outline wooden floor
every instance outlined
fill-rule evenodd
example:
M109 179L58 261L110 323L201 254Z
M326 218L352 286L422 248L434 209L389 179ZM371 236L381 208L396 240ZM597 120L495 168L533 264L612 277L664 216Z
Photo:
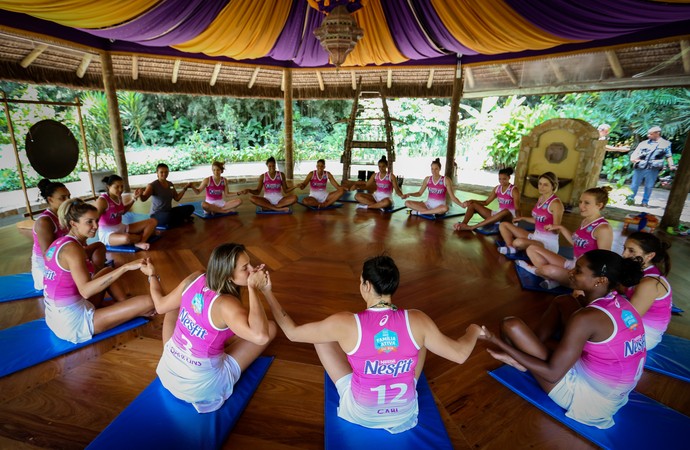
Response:
M169 290L190 272L204 266L213 248L224 241L245 243L254 262L268 265L277 297L297 322L314 321L341 310L358 311L364 307L358 291L358 278L364 258L386 252L396 260L401 272L401 285L393 301L402 308L418 308L430 315L447 335L459 336L470 323L484 324L494 331L504 316L517 315L534 324L551 298L545 294L522 291L511 263L495 251L494 238L452 231L453 219L434 222L407 215L404 210L393 214L358 210L348 202L343 208L315 213L295 204L293 215L256 215L251 204L242 205L238 216L207 220L196 218L193 224L166 232L148 254L159 267L164 288ZM155 378L155 368L161 353L160 320L155 320L145 328L0 380L0 448L83 448ZM500 365L485 352L486 344L480 342L468 361L460 366L430 354L424 368L448 431L456 449L557 448L582 449L595 447L518 397L486 374ZM312 346L290 343L281 333L265 352L277 358L226 443L226 448L279 449L323 449L323 372ZM684 316L674 316L668 332L690 339L690 238L672 238L674 268L670 276L676 305L688 311ZM690 389L687 384L645 371L637 390L690 416ZM30 234L11 226L0 229L0 247L4 256L0 264L0 275L28 271L31 242ZM0 304L0 329L42 316L41 301L31 299ZM126 275L131 294L148 292L144 275L130 272ZM116 264L146 255L114 254ZM617 246L622 246L621 223L614 223ZM580 218L567 214L565 225L574 226ZM464 199L477 197L471 194L458 193Z

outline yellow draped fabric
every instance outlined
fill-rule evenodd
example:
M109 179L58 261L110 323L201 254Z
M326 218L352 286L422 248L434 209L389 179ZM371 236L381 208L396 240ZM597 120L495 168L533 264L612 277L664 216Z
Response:
M362 1L363 7L352 14L358 24L363 30L364 34L353 50L345 60L343 66L362 66L370 64L399 63L404 62L408 60L397 48L392 37L380 2L382 0L369 0Z
M288 1L258 0L232 0L221 12L206 30L190 41L172 46L184 52L199 52L214 56L224 56L236 59L250 59L262 57L269 53L278 38L289 15L292 2Z
M546 49L562 44L580 41L566 39L555 36L536 27L524 19L501 0L465 0L461 1L453 0L431 0L433 6L444 25L448 30L461 44L482 54L497 54L507 52L516 52L528 49Z
M157 4L161 0L64 0L60 1L54 0L0 0L0 9L27 14L42 19L56 22L62 25L80 28L105 28L124 23L142 14Z

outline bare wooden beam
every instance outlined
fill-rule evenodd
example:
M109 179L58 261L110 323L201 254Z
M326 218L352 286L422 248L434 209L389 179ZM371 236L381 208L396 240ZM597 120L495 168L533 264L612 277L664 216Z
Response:
M518 84L518 80L516 74L508 64L504 64L503 63L502 68L511 81L513 85L517 85Z
M216 83L222 67L222 63L216 63L214 67L209 84L211 85L209 86L215 86Z
M286 70L283 70L282 74L281 83L281 91L285 92L286 77L286 73L285 75Z
M77 69L76 72L77 77L82 78L85 74L85 73L89 66L92 60L94 55L90 53L85 53L80 64Z
M255 83L259 73L260 69L260 67L256 67L253 73L247 86L248 89L251 89Z
M453 181L457 181L455 178L455 162L456 148L457 126L459 111L459 105L463 92L463 70L458 62L452 90L452 95L450 107L450 115L448 129L445 176Z
M625 75L624 71L622 67L615 51L613 50L609 50L605 52L605 53L610 66L616 78L623 78Z
M133 54L132 59L132 78L133 80L137 80L139 75L138 66L138 56Z
M173 84L177 82L179 72L180 64L181 66L181 61L180 59L176 59L174 64L172 76L172 82Z
M679 225L681 216L687 196L688 190L690 190L690 132L688 132L675 175L664 212L660 225L663 230L669 227L676 227Z
M689 74L690 72L690 41L686 40L682 40L680 41L682 57L684 73Z
M430 89L432 87L433 83L433 79L435 70L432 67L429 72L428 80L426 85L427 89Z
M322 75L320 71L316 71L316 75L320 90L322 91L326 90L325 89L324 83Z
M285 173L287 178L291 180L294 176L293 139L293 100L292 77L292 73L291 69L284 69L283 72L285 82L284 99L284 127L285 161Z
M23 59L20 63L20 67L26 68L34 62L48 47L46 44L39 44L26 56Z
M468 88L473 89L475 86L475 81L472 69L470 67L466 67L464 70L464 74L468 84Z
M355 90L357 89L356 76L355 72L353 69L351 72L351 85L353 90Z
M389 90L392 86L392 70L390 69L388 69L387 74L387 87Z
M566 79L562 69L557 63L552 60L548 61L549 66L553 72L558 82L561 83L565 81Z

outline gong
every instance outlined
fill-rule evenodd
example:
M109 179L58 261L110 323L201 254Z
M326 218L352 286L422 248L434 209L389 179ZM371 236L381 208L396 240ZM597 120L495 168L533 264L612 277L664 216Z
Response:
M65 125L53 120L42 120L31 127L26 135L25 146L27 156L31 165L37 173L46 178L51 179L63 178L70 174L77 165L79 150L77 141L72 132Z

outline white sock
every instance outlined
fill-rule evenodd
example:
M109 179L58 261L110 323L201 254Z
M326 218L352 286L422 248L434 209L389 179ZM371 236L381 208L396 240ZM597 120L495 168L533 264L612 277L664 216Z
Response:
M530 273L536 275L537 267L523 260L519 260L515 262L518 266Z
M366 209L368 208L368 205L364 204L357 204L357 208Z

